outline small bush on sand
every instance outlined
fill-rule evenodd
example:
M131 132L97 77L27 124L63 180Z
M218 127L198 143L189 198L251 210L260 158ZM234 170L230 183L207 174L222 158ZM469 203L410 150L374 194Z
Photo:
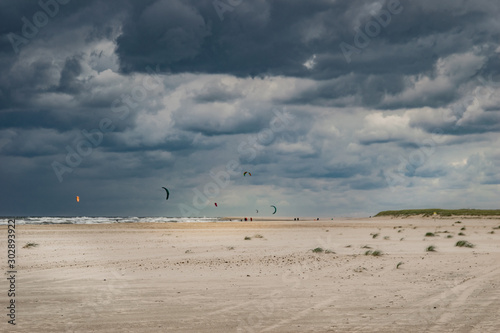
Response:
M243 239L246 240L251 240L251 237L247 236Z
M377 238L379 235L379 233L373 233L375 234L371 234L373 239Z
M473 248L475 245L465 240L462 240L458 241L455 245L455 246L460 247L466 247Z
M320 247L318 247L314 249L311 251L314 253L321 253L325 251Z
M433 245L431 245L426 248L426 252L436 252L436 247Z
M398 269L400 268L398 267L405 263L401 262L399 262L396 267Z
M38 246L39 244L32 242L26 244L22 247L25 248L30 248Z
M453 238L453 235L447 235L446 238Z
M434 237L435 235L435 234L431 232L427 232L425 235L425 237Z
M457 235L461 236L465 236L465 234L461 232Z

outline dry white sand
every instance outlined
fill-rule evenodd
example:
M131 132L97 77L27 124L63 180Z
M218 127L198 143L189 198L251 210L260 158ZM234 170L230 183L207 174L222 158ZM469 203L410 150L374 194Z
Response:
M18 247L16 293L17 315L15 328L7 324L7 282L1 283L2 332L481 332L498 332L500 327L500 231L492 228L500 225L500 219L472 219L455 217L450 219L415 218L399 219L384 218L305 221L268 221L208 223L177 223L17 226ZM454 247L461 238L477 245L473 248ZM380 257L365 255L365 246L384 252ZM0 239L1 253L6 253L6 235ZM317 246L335 253L312 253ZM39 243L37 247L26 249L21 247L28 242ZM437 252L425 252L429 245L435 245ZM423 237L428 232L436 233L436 237ZM7 271L6 255L2 269Z

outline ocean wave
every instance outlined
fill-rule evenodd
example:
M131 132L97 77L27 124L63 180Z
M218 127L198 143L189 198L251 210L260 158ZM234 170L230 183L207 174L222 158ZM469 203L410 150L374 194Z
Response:
M206 217L196 217L192 218L184 217L121 217L117 216L107 217L70 216L58 217L34 217L31 216L27 217L15 217L16 222L17 225L39 225L62 224L98 224L121 223L132 223L136 222L141 223L178 223L201 222L219 222L224 221L220 218ZM13 219L14 217L0 217L0 225L7 225L9 219Z

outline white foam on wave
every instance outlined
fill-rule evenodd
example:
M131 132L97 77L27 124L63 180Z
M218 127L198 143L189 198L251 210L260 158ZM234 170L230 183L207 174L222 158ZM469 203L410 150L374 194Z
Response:
M69 216L67 217L15 217L16 224L22 225L58 224L92 224L115 223L132 223L136 222L149 223L178 223L201 222L221 222L221 218L201 217L196 217L192 218L184 217L105 217ZM2 217L0 220L0 225L8 225L8 220L13 218Z

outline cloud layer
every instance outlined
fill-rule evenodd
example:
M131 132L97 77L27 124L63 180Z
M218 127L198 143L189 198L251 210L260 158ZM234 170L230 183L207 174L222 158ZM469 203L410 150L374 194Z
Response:
M445 208L496 208L499 191L500 73L500 25L498 19L500 9L494 0L462 1L315 1L168 1L164 0L68 2L49 0L38 3L27 1L7 1L0 4L0 101L1 215L213 215L249 215L275 204L283 216L310 215L315 216L370 215L385 209L439 206ZM170 188L171 198L165 203L161 186ZM251 171L252 177L242 177L242 171ZM74 199L77 194L82 198L78 206Z

